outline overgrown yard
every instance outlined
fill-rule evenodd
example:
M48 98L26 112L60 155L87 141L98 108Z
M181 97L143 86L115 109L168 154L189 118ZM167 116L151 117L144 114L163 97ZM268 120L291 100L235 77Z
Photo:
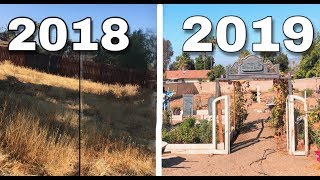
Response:
M151 140L155 139L155 112L150 106L149 92L144 91L133 85L109 85L87 81L82 81L83 103L83 118L80 123L81 127L80 133L81 141L81 164L79 168L79 80L42 73L34 70L15 66L6 61L0 64L0 175L77 175L81 169L81 175L155 175L155 164L154 153L147 148Z

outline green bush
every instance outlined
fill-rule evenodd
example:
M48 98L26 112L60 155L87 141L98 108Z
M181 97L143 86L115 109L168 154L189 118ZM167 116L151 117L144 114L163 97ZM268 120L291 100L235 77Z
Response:
M198 126L197 124L198 129L197 127L198 133L197 131L198 137L201 143L211 143L212 141L212 121L203 120Z
M311 142L311 143L315 143L318 148L320 148L320 130L317 130L311 129L311 131L309 131L309 135Z
M309 133L309 137L310 143L315 143L319 149L320 147L320 129L316 129L314 126L315 123L319 123L320 121L320 107L319 107L315 109L311 111L310 110L309 116L308 114L309 118L308 121L310 129Z
M212 142L212 122L210 122L206 120L202 120L200 123L196 124L196 119L192 117L185 120L181 123L170 129L166 129L164 128L162 132L162 136L163 140L169 143L174 143L178 144L183 143L181 144L192 143L208 143Z
M171 118L170 111L164 110L163 111L163 125L162 123L164 129L170 128L171 124L170 123Z

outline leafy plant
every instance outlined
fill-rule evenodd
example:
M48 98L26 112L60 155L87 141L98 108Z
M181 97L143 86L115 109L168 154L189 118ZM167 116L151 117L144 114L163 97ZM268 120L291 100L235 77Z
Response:
M235 97L232 98L235 98L235 105L233 102L231 109L231 119L234 119L234 115L235 113L235 117L236 123L235 121L236 126L235 128L237 132L240 132L243 127L244 122L246 119L248 115L247 111L245 107L244 89L243 88L240 82L236 81L234 84L235 90L234 88L235 93Z
M218 65L213 66L213 67L207 75L210 81L212 81L216 79L216 78L220 78L222 76L220 75L225 75L226 73L226 72L225 68L221 65L220 64Z
M203 120L203 121L199 122L201 123L197 125L197 132L199 139L201 143L211 143L212 141L212 121Z
M274 79L273 82L273 86L275 93L275 99L274 101L275 105L272 109L271 120L271 124L274 129L275 133L279 135L280 134L284 131L286 104L286 98L288 94L288 80L286 79Z
M162 134L162 136L163 140L169 143L181 143L185 144L186 143L208 143L212 142L212 122L206 121L208 120L203 120L199 123L196 123L196 118L192 117L185 120L171 129L163 129Z
M171 118L170 111L164 110L163 113L163 127L164 129L169 128L170 128L171 124L170 122Z
M316 144L319 149L320 147L320 131L319 127L315 127L316 122L318 125L320 122L320 106L317 106L319 107L309 112L308 117L309 129L309 139L311 143L315 143Z
M320 42L320 34L318 34L314 40L312 46L306 51L302 53L301 61L300 62L298 66L298 68L294 76L296 77L294 78L305 78L318 77L320 74L320 58L319 60L320 52L319 46Z

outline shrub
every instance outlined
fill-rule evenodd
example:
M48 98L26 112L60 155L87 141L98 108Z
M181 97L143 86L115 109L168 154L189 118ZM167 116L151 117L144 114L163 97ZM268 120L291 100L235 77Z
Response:
M204 121L200 121L202 122L196 126L198 126L197 131L198 129L198 136L201 143L211 143L212 141L212 121L209 122L208 120L202 120Z
M170 111L164 110L163 113L163 128L169 128L171 126L170 121L171 118Z
M180 143L184 144L189 143L208 143L212 142L212 122L206 121L208 120L203 120L199 123L196 123L196 119L192 117L185 120L181 123L177 125L170 130L164 128L162 132L162 134L163 140L169 143Z
M312 110L309 114L309 125L310 129L309 133L310 143L315 143L319 149L320 147L320 130L319 128L314 126L316 123L320 123L320 107L319 107L314 110Z

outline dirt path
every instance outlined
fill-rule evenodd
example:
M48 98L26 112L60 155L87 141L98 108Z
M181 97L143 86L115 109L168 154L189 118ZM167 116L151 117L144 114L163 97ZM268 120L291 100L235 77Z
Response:
M307 157L290 156L282 149L285 149L285 144L278 144L279 141L273 138L273 132L267 121L268 114L262 113L258 113L251 110L246 122L246 129L244 133L240 134L232 146L231 154L227 155L196 155L174 154L164 154L162 162L163 164L163 176L172 175L236 175L247 175L251 176L262 175L307 175L320 176L320 163L316 161L314 154Z

